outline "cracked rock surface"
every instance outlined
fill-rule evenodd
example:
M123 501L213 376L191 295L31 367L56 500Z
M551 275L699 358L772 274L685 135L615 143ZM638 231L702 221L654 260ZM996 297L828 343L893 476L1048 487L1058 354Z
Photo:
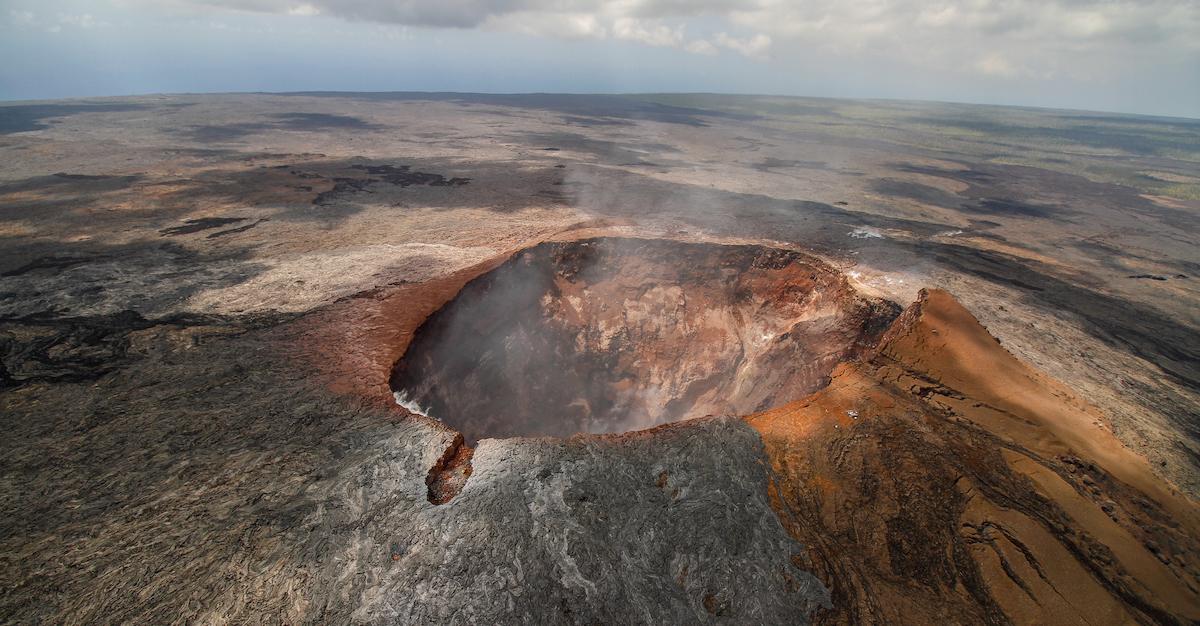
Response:
M498 96L462 94L233 94L156 96L0 105L0 551L0 623L791 623L1180 624L1200 621L1200 426L1200 275L1195 126L1162 119L957 105L719 96ZM535 315L505 317L518 331L555 319L571 338L601 337L654 346L615 354L620 371L702 401L649 431L559 438L480 438L396 405L388 379L425 322L523 252L565 248L600 239L658 242L658 254L640 254L606 282L573 284L553 271L551 294L597 299L536 298ZM714 270L694 250L753 250L798 261L784 269L755 268L756 253ZM552 422L563 404L526 392L520 414ZM812 350L758 350L764 333L782 337L796 327ZM688 308L688 291L705 293L731 306ZM689 274L701 277L673 291L650 284ZM746 354L747 376L717 376ZM550 349L557 375L572 362ZM585 367L579 377L621 384Z
M790 559L801 550L770 508L760 439L752 429L736 418L708 418L645 434L585 440L486 440L475 450L472 476L461 493L443 506L426 501L425 474L455 437L442 428L296 387L297 375L258 337L207 335L203 327L190 327L192 333L159 327L140 339L142 358L97 382L61 382L49 388L26 387L2 394L8 432L2 462L6 508L3 554L4 613L10 620L88 622L110 620L154 622L260 619L283 622L401 621L407 623L695 621L723 617L732 621L797 622L828 601L824 586ZM58 406L50 420L38 410L46 402Z

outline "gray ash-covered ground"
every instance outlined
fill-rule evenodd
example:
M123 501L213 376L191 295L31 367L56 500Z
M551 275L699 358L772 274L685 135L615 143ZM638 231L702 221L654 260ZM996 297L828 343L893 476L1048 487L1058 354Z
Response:
M286 95L156 96L0 105L0 416L0 621L78 623L98 621L324 623L848 622L873 610L856 571L843 561L811 562L812 551L874 542L894 552L880 574L929 607L966 588L974 615L1019 622L987 597L993 589L961 559L930 581L905 565L927 557L901 511L880 523L897 531L892 544L836 533L805 545L795 527L840 529L784 515L760 436L742 420L722 418L679 423L646 436L559 440L484 440L471 452L469 477L438 505L430 472L454 445L454 432L358 393L361 388L383 388L407 334L366 346L340 337L386 336L395 315L410 329L458 291L422 291L470 267L575 231L800 250L824 259L866 295L908 305L923 286L947 288L1016 356L1059 380L1096 406L1119 441L1146 459L1162 484L1200 495L1200 151L1200 128L1192 121L952 105L722 96L525 96L323 93ZM1104 517L1137 498L1103 475L1081 491ZM1132 607L1142 589L1099 566L1087 573ZM369 365L332 383L322 364L347 354ZM395 310L346 329L328 324L385 302ZM1161 556L1187 548L1161 532L1146 550ZM939 442L939 428L922 426L920 451ZM1139 614L1168 624L1172 615L1155 608Z

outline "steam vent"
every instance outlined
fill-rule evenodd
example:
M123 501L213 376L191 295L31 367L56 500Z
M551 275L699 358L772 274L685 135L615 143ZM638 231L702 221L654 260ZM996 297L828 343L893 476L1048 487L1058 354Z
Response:
M891 304L858 296L838 274L802 253L750 245L723 245L655 240L601 238L581 241L546 243L518 253L502 265L474 280L422 325L391 375L391 386L399 402L459 430L472 446L477 439L528 436L564 437L579 433L620 433L704 415L744 415L801 398L824 386L834 365L871 347L900 309Z

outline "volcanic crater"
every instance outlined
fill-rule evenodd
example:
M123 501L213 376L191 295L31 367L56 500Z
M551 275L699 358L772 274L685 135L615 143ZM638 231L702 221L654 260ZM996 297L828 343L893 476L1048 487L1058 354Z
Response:
M546 242L518 252L499 266L467 283L448 303L424 320L391 373L390 386L400 405L434 418L460 432L469 446L483 438L552 437L634 431L699 416L724 414L745 415L798 399L823 387L835 365L870 348L901 310L896 304L859 295L838 272L819 260L796 251L760 246L604 237L574 241ZM447 463L463 452L448 450Z

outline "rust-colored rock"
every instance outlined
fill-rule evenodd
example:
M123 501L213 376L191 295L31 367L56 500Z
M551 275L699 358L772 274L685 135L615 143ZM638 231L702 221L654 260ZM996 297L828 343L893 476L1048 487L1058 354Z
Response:
M816 623L1187 623L1200 619L1197 554L1200 520L1194 503L1155 476L1145 460L1121 444L1108 428L1106 416L1064 386L1016 360L946 291L929 290L899 315L880 302L856 296L834 269L800 254L763 247L700 245L706 254L722 251L747 264L737 270L756 297L769 302L789 289L840 312L833 337L811 332L805 345L828 348L825 372L794 385L793 400L774 387L757 401L765 410L745 418L762 436L774 476L770 496L784 528L805 547L796 565L815 573L831 591L833 608L815 614ZM494 270L548 255L546 292L557 297L537 300L540 317L526 322L575 323L575 331L599 323L595 317L571 319L563 304L590 287L607 290L596 302L623 301L623 289L651 290L650 282L693 274L689 287L712 298L712 284L695 278L701 265L685 253L693 243L659 241L661 256L636 254L606 281L580 282L578 256L588 243L566 235L558 242L499 257L436 281L398 287L339 304L301 323L310 351L336 391L385 403L392 401L385 374L420 337L433 346L439 316L455 309L457 300L475 298L494 282ZM471 474L472 447L460 435L428 472L428 501L442 504L457 495ZM685 355L658 334L637 345L663 371ZM752 409L696 401L686 418L722 410L745 413ZM751 258L789 258L773 270L756 275ZM667 471L650 478L659 490L677 493ZM805 355L794 351L767 361L775 367ZM614 311L584 307L578 314L602 318ZM722 607L716 593L705 596L704 609ZM462 429L469 440L489 431ZM614 359L619 370L640 361ZM652 430L636 433L638 440L658 435ZM540 416L562 415L542 406Z
M655 239L598 238L544 244L519 252L501 266L469 282L457 296L423 323L391 375L392 390L413 410L441 419L474 442L478 438L622 432L708 414L745 414L794 400L823 387L833 366L871 346L899 309L892 304L859 296L835 270L804 253L754 245L724 245Z
M462 434L456 434L454 439L443 455L431 469L426 479L426 484L428 488L428 500L434 504L443 504L451 500L462 488L471 474L471 460L474 449L465 444Z
M817 624L883 623L1191 623L1200 618L1200 596L1196 593L1198 518L1195 505L1154 477L1145 460L1121 446L1092 407L1062 386L1011 357L947 292L929 291L901 315L866 361L840 364L827 388L795 403L747 418L762 434L775 475L771 497L787 529L805 545L815 573L831 588L834 608L816 615Z

